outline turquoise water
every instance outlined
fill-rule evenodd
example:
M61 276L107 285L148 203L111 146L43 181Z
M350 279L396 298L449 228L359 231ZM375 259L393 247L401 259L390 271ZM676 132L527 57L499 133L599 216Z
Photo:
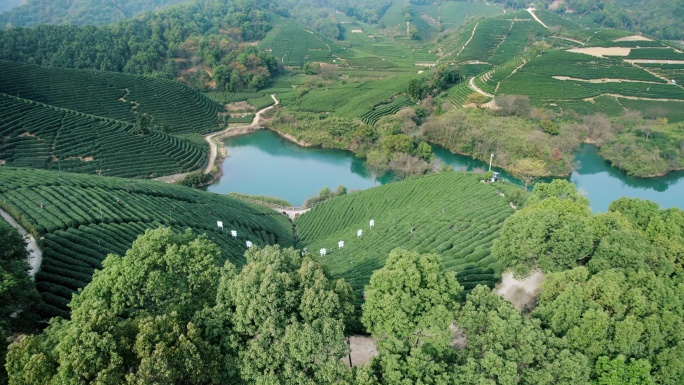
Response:
M599 212L607 211L608 205L613 201L623 196L650 200L656 202L663 208L671 208L676 207L684 209L684 171L670 173L664 177L652 178L638 178L630 177L624 172L613 167L606 161L600 158L596 147L584 144L576 154L577 170L571 175L570 180L577 186L578 190L586 195L590 199L592 211Z
M307 198L317 195L322 188L327 186L332 190L343 184L349 191L369 188L376 184L373 175L366 172L364 160L357 158L350 152L337 150L306 148L297 145L268 130L260 130L252 134L229 138L225 140L228 156L223 162L223 175L218 182L208 187L208 191L219 193L237 192L253 195L266 195L284 199L297 206L301 206ZM377 184L387 183L392 177L378 178Z
M316 195L325 186L333 190L342 184L350 191L369 188L375 185L374 177L366 171L365 162L347 151L300 147L268 130L261 130L252 134L225 139L228 156L223 162L223 176L217 183L208 187L208 191L219 193L237 192L254 195L266 195L285 199L298 207L308 198ZM652 200L667 208L675 207L684 208L684 172L671 173L664 177L644 179L629 177L623 172L612 167L598 156L596 148L589 145L582 145L576 156L578 168L569 179L590 199L592 211L605 212L610 202L623 196ZM441 147L433 145L433 151L439 161L460 170L486 170L489 164L468 157L454 154ZM377 180L378 185L392 181L391 174ZM512 176L494 167L494 171L500 171L505 179L516 182Z

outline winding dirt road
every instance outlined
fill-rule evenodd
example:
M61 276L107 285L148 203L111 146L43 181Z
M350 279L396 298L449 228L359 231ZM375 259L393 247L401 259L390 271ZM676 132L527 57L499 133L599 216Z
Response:
M495 96L484 91L475 85L474 82L475 77L472 77L469 81L469 87L476 92L477 92L488 97L492 98Z
M255 116L249 126L231 127L217 133L213 133L206 136L205 135L205 139L208 143L210 147L210 151L208 163L204 170L205 175L206 174L210 173L214 166L217 155L218 148L214 138L219 137L219 138L228 131L241 129L248 128L257 128L262 114L278 105L280 103L276 98L274 93L271 96L275 103L256 112Z
M36 274L40 268L43 259L42 252L39 248L36 241L34 237L30 234L19 224L6 212L0 209L0 214L7 222L18 230L23 237L28 237L28 242L26 247L28 254L28 262L31 268L29 272L29 276L34 279Z
M252 122L248 125L244 126L230 127L218 132L212 133L204 137L210 148L209 158L207 164L203 170L203 174L209 174L214 167L218 152L218 146L214 139L219 138L231 131L241 130L256 129L263 113L275 107L279 102L273 93L271 96L275 103L256 112ZM175 183L180 181L186 177L189 173L183 173L179 174L175 174L152 179L155 180L170 183Z

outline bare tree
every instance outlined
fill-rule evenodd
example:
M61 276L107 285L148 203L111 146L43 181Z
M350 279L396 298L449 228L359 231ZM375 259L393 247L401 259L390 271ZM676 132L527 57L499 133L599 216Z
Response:
M531 110L529 97L520 95L510 95L502 94L495 97L494 101L502 115L507 116L512 116L529 117Z
M516 161L511 165L510 170L513 176L521 180L525 183L525 189L526 191L530 183L540 177L548 175L548 171L544 162L538 159L528 158L524 158Z

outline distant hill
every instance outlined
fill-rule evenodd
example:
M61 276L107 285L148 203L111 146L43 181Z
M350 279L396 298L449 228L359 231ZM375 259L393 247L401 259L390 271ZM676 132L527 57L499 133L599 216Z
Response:
M21 4L21 0L0 0L0 13L5 12L13 8L17 7Z
M188 0L121 0L117 1L109 0L29 0L19 7L20 0L4 0L16 7L4 14L0 15L0 28L15 27L25 27L44 24L103 25L130 18L140 13L183 2ZM2 10L2 2L0 2L0 10Z
M94 269L100 269L102 260L110 253L124 254L135 239L147 229L166 225L180 231L190 227L195 233L205 233L222 249L222 256L238 266L244 264L244 252L248 240L259 246L278 243L284 247L293 246L292 224L286 217L271 209L215 194L159 182L133 180L38 170L0 167L0 208L10 213L22 225L40 239L44 259L36 279L36 284L47 305L46 316L66 315L68 304L74 291L85 286L90 280ZM237 239L230 236L230 230L237 230ZM217 221L223 221L224 230L217 227Z
M495 0L493 1L510 8L519 9L526 8L531 4L536 4L538 9L540 8L577 18L581 22L597 26L621 29L647 34L661 39L672 40L684 40L684 2L676 0L615 0L611 1L597 0L544 0L536 2L532 2L525 0Z

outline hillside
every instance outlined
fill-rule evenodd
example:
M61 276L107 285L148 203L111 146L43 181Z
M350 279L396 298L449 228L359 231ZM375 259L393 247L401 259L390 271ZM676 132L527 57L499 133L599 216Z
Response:
M10 166L33 167L114 176L147 178L186 172L201 168L206 162L207 146L200 134L216 131L219 127L218 105L196 91L177 82L156 78L107 72L38 67L0 60L0 109L3 113L0 119L0 162Z
M143 181L36 170L0 167L0 208L10 213L23 226L41 240L44 259L40 271L36 276L36 285L47 305L45 315L65 315L72 293L89 282L94 270L101 268L101 261L110 253L123 254L130 246L132 241L146 230L164 225L179 230L190 228L197 233L205 233L221 248L222 256L238 266L243 265L246 240L260 246L277 243L285 247L293 246L292 224L285 217L270 209L226 197L187 188L150 181ZM237 238L231 238L230 230L237 230ZM217 221L223 221L224 230L217 228Z
M634 32L650 35L660 39L677 40L684 38L684 5L681 1L661 0L615 0L611 1L593 0L544 0L533 3L539 8L547 9L555 13L561 14L580 23L596 27L604 27L628 30ZM528 7L531 3L524 0L495 0L494 2L509 7L520 9Z
M497 194L498 189L513 187L502 184L491 185L478 182L476 174L447 172L390 184L334 198L316 206L296 221L299 248L307 248L310 253L318 255L321 248L327 248L327 255L320 260L334 278L343 278L353 286L357 305L361 304L363 287L368 284L371 274L383 265L390 251L398 247L421 253L435 253L440 255L443 269L455 271L459 282L468 291L480 284L492 285L499 279L500 267L490 253L492 243L497 237L503 220L514 212L506 198ZM338 241L344 241L344 248L338 249ZM369 220L374 220L374 228L369 228ZM358 239L357 232L361 228L363 233Z
M183 2L184 0L129 0L119 1L97 0L62 0L58 1L38 0L26 1L0 16L0 28L17 27L27 27L42 24L57 24L96 25L107 24L133 17L139 13Z

